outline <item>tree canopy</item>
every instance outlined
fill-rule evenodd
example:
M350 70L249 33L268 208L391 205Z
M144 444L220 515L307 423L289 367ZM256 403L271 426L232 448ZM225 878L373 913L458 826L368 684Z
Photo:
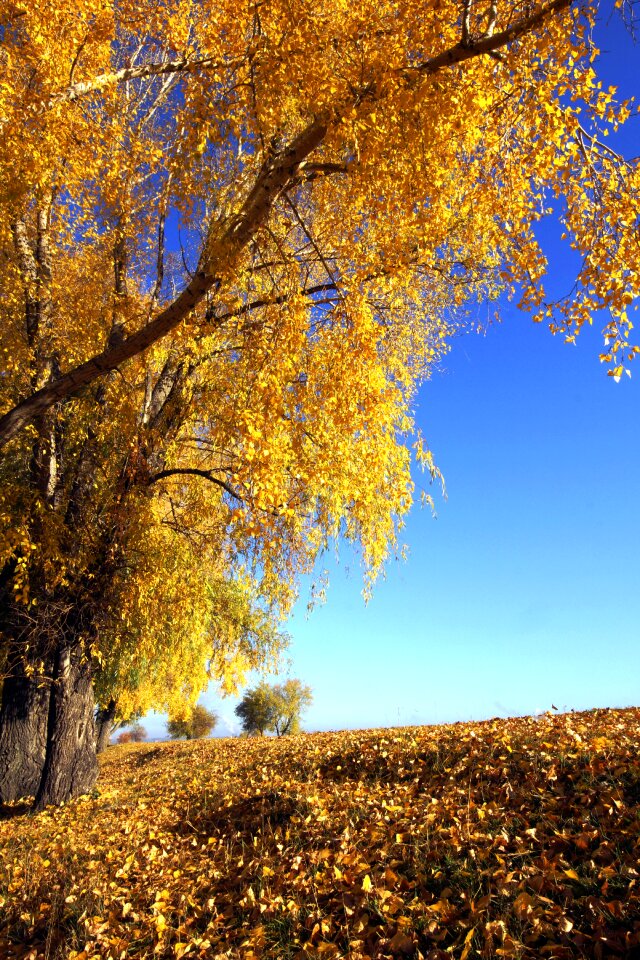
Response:
M71 729L93 710L92 697L131 696L130 710L157 699L166 680L193 701L209 676L232 677L278 652L274 630L214 632L215 591L235 582L270 624L287 614L298 579L333 538L347 537L361 550L367 586L399 546L398 534L412 497L411 453L436 476L437 471L412 419L416 390L444 354L451 334L472 323L479 305L507 294L570 341L599 308L608 310L603 357L615 378L639 349L629 344L630 312L640 285L638 234L640 167L604 142L633 109L598 81L591 27L598 7L557 0L535 4L434 0L364 0L356 5L268 0L241 8L227 0L190 2L63 0L3 9L0 26L3 78L0 90L0 286L4 314L0 332L0 605L5 681L0 725L0 797L16 792L14 754L25 737L17 705L28 690L30 724L48 739L46 751L32 755L21 787L36 785L40 805L72 795L95 776L89 723L81 745L52 729ZM544 288L546 261L535 231L553 205L578 263L575 287L565 299L553 300ZM75 786L53 772L62 764L75 771Z

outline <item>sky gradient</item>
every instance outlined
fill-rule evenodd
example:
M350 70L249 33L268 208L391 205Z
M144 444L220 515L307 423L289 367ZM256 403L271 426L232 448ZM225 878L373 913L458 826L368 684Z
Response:
M286 627L292 636L290 673L313 687L315 700L302 725L309 730L434 723L570 709L640 703L640 361L631 378L615 384L600 362L602 317L571 346L507 304L502 323L457 339L439 369L421 389L416 418L446 479L447 500L434 488L437 518L416 504L403 534L410 551L406 562L391 562L368 605L362 600L362 578L357 559L341 546L340 559L324 558L331 580L326 604L307 617L308 580L302 582L301 599ZM623 97L640 94L640 55L617 18L600 25L595 38L605 52L600 70L607 84L616 83ZM541 233L551 260L550 282L559 291L571 286L575 267L556 241L553 223ZM219 735L238 732L233 710L238 698L220 699L212 688L201 700L220 714ZM640 155L640 117L634 116L620 142L628 156ZM163 720L154 716L143 721L151 737L164 735Z

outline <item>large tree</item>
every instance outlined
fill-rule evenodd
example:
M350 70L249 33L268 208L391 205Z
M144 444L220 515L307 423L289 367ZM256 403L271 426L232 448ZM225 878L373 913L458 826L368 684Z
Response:
M240 720L243 732L251 736L256 735L262 736L266 733L273 730L273 723L275 712L275 705L272 687L264 681L246 690L242 698L235 708L235 714Z
M432 467L410 418L414 393L474 304L517 290L522 305L571 339L600 306L609 309L604 356L618 377L628 354L628 306L638 293L638 165L617 155L601 138L630 112L597 83L590 29L597 7L564 1L364 0L357 4L265 0L242 8L228 0L188 2L63 0L24 6L6 4L1 12L0 173L1 406L0 609L5 680L0 718L0 798L35 792L37 808L90 789L96 776L93 686L101 671L139 655L140 663L192 655L180 618L192 617L194 638L207 634L209 571L251 571L264 608L283 614L294 596L296 579L331 537L345 535L360 544L369 580L388 556L411 498L410 448ZM552 199L579 260L577 284L567 299L551 303L543 284L546 262L534 231Z

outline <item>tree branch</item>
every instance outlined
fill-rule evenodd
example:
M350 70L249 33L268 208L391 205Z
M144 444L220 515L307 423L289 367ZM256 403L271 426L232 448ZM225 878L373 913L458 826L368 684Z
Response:
M201 477L220 487L231 496L240 502L245 500L224 481L213 475L211 471L195 468L175 468L173 469L165 469L150 477L147 482L149 486L159 481L173 476L188 475Z
M86 386L132 357L138 355L177 327L204 298L209 291L220 286L225 271L237 258L267 219L276 200L297 174L300 164L324 140L329 124L329 114L324 113L314 120L283 150L265 162L252 188L236 215L217 224L207 240L196 275L175 300L140 330L70 371L19 403L0 419L0 448L37 415L57 402L76 394Z
M487 35L476 41L469 40L465 43L461 41L453 47L415 66L408 66L403 68L398 72L422 75L435 73L444 67L449 67L474 57L492 53L529 32L546 20L548 16L570 7L574 0L551 0L551 2L542 5L537 11L515 23L499 33Z
M471 4L471 0L463 0L462 31L462 37L461 41L464 46L468 46L470 41L470 24Z
M237 62L228 63L215 61L211 56L198 59L182 58L178 60L144 64L134 67L123 68L117 71L104 73L88 81L80 81L69 86L63 91L51 97L47 104L47 110L61 103L72 103L82 97L101 90L109 86L126 82L136 79L144 79L159 76L181 73L187 73L207 69L219 69L232 67L242 62L239 58Z

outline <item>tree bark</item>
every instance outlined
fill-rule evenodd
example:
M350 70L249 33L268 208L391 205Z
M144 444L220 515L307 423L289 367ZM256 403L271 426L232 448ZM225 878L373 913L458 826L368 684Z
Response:
M96 782L98 771L96 751L96 731L94 719L94 703L90 660L86 658L83 645L68 643L60 646L55 656L55 667L48 712L46 757L33 809L39 811L52 804L58 805L92 790Z
M96 717L96 751L98 754L104 751L109 744L110 735L113 731L113 727L116 710L116 701L111 699L106 707L98 710Z
M0 802L6 803L36 794L40 783L45 759L48 707L50 690L40 675L35 679L27 676L21 659L16 657L9 667L8 674L4 679L0 712Z

